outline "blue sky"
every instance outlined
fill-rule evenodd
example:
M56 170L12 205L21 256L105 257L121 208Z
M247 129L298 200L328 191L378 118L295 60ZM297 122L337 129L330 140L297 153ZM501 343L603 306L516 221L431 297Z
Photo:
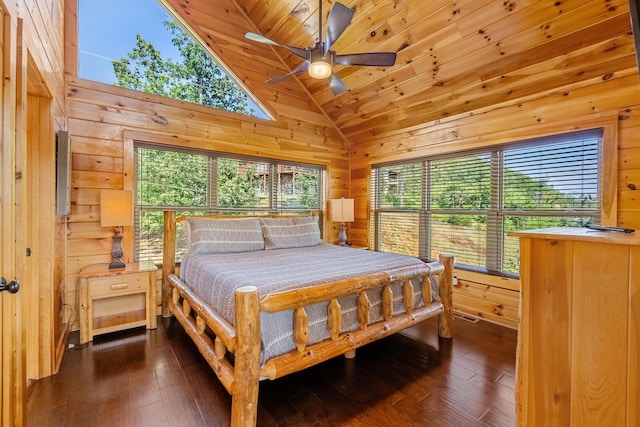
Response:
M171 41L171 35L164 27L162 23L168 16L163 7L154 0L111 0L107 1L85 0L79 0L79 77L111 84L115 81L111 60L119 59L125 56L135 45L137 33L153 44L161 53L163 57L175 59L179 56Z

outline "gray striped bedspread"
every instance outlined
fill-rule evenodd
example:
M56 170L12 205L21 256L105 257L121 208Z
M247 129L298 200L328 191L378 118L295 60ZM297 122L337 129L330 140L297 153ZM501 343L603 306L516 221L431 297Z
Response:
M291 249L281 249L239 253L198 255L188 254L183 258L181 265L181 279L216 311L228 321L234 325L234 291L241 286L256 286L261 299L270 293L306 287L338 280L414 265L421 265L422 261L416 258L402 255L354 249L327 244ZM293 310L276 313L261 313L262 363L272 357L289 352L295 348L292 334ZM309 319L309 344L329 338L327 327L327 303L320 303L306 308ZM358 329L355 295L340 299L343 315L341 332ZM372 290L367 292L371 303L370 323L381 320L380 290ZM395 283L392 287L394 299L394 315L403 312L401 285ZM422 306L420 282L415 282L415 307ZM432 280L433 300L439 300L436 281Z

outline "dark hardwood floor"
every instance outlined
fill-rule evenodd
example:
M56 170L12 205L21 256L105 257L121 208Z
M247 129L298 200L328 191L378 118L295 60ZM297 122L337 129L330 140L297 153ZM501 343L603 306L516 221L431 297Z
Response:
M260 384L258 425L267 426L515 426L514 386L516 331L481 321L475 324L457 317L454 322L454 338L450 340L437 338L435 318L398 334L359 349L355 359L336 358L317 366L275 381L265 381ZM138 329L96 337L92 344L67 348L59 374L35 382L29 390L27 421L30 426L225 426L229 424L231 398L175 320L159 318L157 330Z

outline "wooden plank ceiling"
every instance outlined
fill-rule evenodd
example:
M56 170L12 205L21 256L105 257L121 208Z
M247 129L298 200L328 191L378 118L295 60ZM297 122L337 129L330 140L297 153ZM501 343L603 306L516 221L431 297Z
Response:
M493 106L512 104L537 94L571 90L594 81L637 72L627 0L342 0L343 4L355 10L353 21L332 49L341 54L374 51L394 51L398 53L396 65L389 68L342 66L333 67L350 90L335 97L324 80L316 80L303 73L276 84L266 85L265 79L294 70L303 60L284 49L246 40L243 35L250 30L283 44L302 48L314 45L318 35L318 1L313 0L164 0L228 67L277 117L286 106L276 105L279 94L285 91L306 106L328 117L351 144L408 131L428 122ZM326 29L327 17L333 1L323 0L323 40Z

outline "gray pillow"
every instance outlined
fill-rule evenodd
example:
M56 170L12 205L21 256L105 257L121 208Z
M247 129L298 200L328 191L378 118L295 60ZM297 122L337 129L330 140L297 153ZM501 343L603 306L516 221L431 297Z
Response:
M235 219L227 219L205 218L189 217L187 219L189 234L190 250L195 253L200 254L223 253L232 253L264 250L265 245L260 222L257 218Z
M265 241L265 249L280 249L313 246L322 243L317 216L311 217L276 218L272 219L264 218L260 218Z

